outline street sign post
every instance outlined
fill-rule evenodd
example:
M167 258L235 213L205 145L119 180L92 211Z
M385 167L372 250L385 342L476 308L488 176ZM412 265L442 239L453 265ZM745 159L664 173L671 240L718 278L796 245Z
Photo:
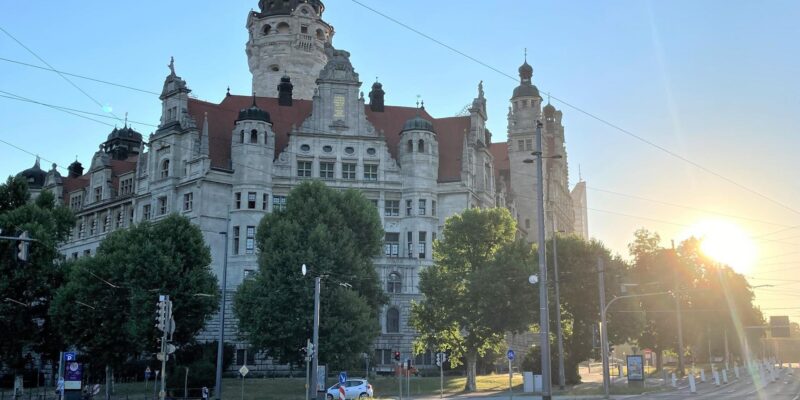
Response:
M440 352L436 354L436 363L440 368L440 399L444 398L443 397L443 365L446 360L446 353Z
M243 400L244 396L244 379L247 374L248 374L249 370L246 365L243 365L239 370L242 379L241 388L241 396L242 400ZM245 360L246 358L246 353L245 355Z
M508 361L509 377L509 395L512 400L513 398L513 375L512 362L515 358L515 352L511 349L509 349L506 354L507 356Z
M345 388L347 380L347 375L346 371L341 371L338 376L339 386L338 390L339 394L339 399L341 400L345 400L346 398L346 392Z

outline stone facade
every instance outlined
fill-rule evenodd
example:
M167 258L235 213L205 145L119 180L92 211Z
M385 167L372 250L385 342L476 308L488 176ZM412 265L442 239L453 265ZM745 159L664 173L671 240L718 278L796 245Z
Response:
M79 220L69 241L60 248L70 258L91 255L108 232L145 220L156 221L171 213L183 214L199 226L212 253L212 271L221 276L226 245L228 249L226 292L229 300L240 283L258 268L254 232L264 215L285 206L288 192L305 180L318 179L335 188L358 188L376 206L385 230L384 254L374 261L390 301L381 314L382 334L376 339L374 363L378 370L391 370L391 352L399 350L407 358L415 333L409 322L411 300L419 300L418 272L433 264L432 246L448 217L471 207L508 207L519 222L520 234L536 242L535 165L524 163L534 150L536 123L542 121L545 157L562 156L545 160L545 205L556 224L548 223L548 233L554 229L586 235L585 190L568 190L567 162L561 113L549 104L542 109L542 99L532 81L532 68L526 63L520 68L521 84L513 93L508 116L508 142L492 143L482 82L466 116L434 118L422 107L385 106L383 85L375 81L366 101L349 53L331 46L332 28L320 19L324 8L319 1L262 2L260 13L251 12L248 18L248 53L256 96L227 95L219 104L192 99L187 82L177 75L172 61L161 92L162 115L158 129L146 139L128 127L114 130L96 153L86 174L78 161L70 166L70 176L63 178L55 170L46 173L36 166L22 173L52 191L76 212ZM281 44L282 35L296 36L306 23L311 31L323 33L309 50L293 39ZM229 302L226 317L226 339L245 349L236 332L236 322ZM211 320L199 339L214 340L219 332L219 317ZM418 364L432 364L430 353L417 357ZM273 72L268 65L276 59L280 68ZM298 348L306 339L298 338Z

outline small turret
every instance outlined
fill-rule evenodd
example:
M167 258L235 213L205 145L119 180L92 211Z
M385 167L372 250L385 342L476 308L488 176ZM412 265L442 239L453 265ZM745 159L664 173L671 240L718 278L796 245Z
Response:
M69 178L76 178L82 175L83 175L84 168L80 162L76 160L77 161L75 161L69 165L68 170L69 174L68 175Z
M373 112L384 112L384 100L385 92L382 88L382 84L376 80L376 82L372 85L372 89L369 93L370 103L369 102L370 108Z
M278 104L281 106L292 106L293 102L292 97L293 85L288 75L284 75L281 79L280 83L277 88L278 90Z

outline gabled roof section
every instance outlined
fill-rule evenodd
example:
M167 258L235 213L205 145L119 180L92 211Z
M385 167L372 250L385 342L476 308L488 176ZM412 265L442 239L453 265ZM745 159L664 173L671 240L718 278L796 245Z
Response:
M118 185L120 176L132 172L136 170L138 158L138 155L133 155L124 160L111 160L110 165L112 173L112 180L111 184L115 189ZM66 177L63 178L63 200L68 204L70 193L76 190L85 188L90 185L91 177L91 173L87 173L76 178Z

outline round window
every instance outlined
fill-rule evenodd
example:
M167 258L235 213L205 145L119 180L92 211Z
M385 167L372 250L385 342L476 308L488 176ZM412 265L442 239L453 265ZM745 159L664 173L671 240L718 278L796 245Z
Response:
M371 155L375 155L376 153L376 149L374 148L368 148L367 150L367 154Z
M300 148L302 152L303 151L306 152L310 151L310 145L306 144L302 144Z
M327 153L329 153L333 151L332 146L328 145L326 145L323 147L323 151Z
M280 71L280 67L277 65L274 65L270 66L270 69L274 72L276 72Z
M353 147L346 147L345 149L345 153L348 154L353 154L354 152L355 151Z

